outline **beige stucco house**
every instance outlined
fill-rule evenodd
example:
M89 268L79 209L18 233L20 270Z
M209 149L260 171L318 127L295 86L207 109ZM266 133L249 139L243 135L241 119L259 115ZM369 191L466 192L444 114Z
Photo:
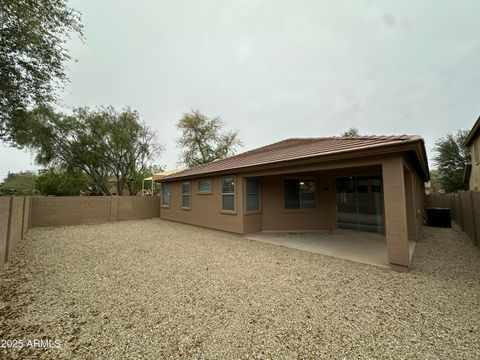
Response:
M421 232L424 202L424 182L430 180L424 142L420 136L374 136L289 139L176 173L162 179L162 218L241 234L271 230L326 230L347 229L364 232L384 233L387 244L388 260L392 269L407 270L410 264L409 240L416 240Z
M469 190L480 190L480 116L472 128L465 141L464 145L470 148L471 158L471 163L466 164L465 174L464 178L465 182L469 184Z

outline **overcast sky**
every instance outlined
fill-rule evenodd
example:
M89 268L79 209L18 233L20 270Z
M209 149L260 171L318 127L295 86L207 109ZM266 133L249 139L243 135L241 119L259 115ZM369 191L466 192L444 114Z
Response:
M418 134L425 138L429 157L434 140L460 128L469 129L480 114L480 1L279 1L243 0L161 1L77 0L69 3L82 13L86 43L74 40L67 45L76 61L69 64L70 83L61 95L65 107L106 105L129 106L139 111L142 119L156 129L166 150L157 162L173 169L178 159L176 122L192 107L210 116L221 116L228 128L238 129L246 150L290 137L315 137L337 135L351 127L358 127L361 134ZM31 153L6 148L3 144L0 148L0 178L8 172L35 168Z

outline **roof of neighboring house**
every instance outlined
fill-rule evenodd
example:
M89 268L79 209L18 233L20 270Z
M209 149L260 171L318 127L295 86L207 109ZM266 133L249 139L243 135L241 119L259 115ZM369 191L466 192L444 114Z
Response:
M186 169L180 168L176 168L176 169L164 171L165 172L155 173L150 177L143 180L153 180L157 181L162 179L163 178L168 176L182 171Z
M480 117L479 117L473 126L466 139L464 143L465 146L470 146L473 141L477 135L480 130Z
M358 151L383 148L416 143L421 143L423 154L419 155L423 167L425 179L428 179L428 168L423 139L419 136L411 135L386 136L377 136L337 137L305 138L292 138L258 148L233 156L194 167L163 177L161 181L206 175L215 173L241 169L258 167L262 165L280 163L302 159L329 157Z

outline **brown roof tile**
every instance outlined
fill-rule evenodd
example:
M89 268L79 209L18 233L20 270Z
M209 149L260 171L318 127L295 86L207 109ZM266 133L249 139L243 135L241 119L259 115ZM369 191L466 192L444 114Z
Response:
M319 157L353 151L374 148L403 144L423 140L421 137L408 135L388 136L376 136L340 137L304 138L292 138L258 148L239 154L184 170L166 177L161 180L167 180L193 176L206 175L212 173L239 169L249 167L313 157Z

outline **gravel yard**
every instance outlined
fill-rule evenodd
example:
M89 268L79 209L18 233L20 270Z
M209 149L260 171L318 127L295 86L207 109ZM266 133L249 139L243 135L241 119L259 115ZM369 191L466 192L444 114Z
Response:
M33 348L0 349L0 358L127 359L248 359L391 358L480 359L480 253L461 232L448 229L425 228L423 238L416 246L411 273L398 273L371 266L248 240L240 236L157 219L73 227L32 229L19 247L16 257L8 269L0 273L0 339L48 339L60 341L60 348L41 349Z

